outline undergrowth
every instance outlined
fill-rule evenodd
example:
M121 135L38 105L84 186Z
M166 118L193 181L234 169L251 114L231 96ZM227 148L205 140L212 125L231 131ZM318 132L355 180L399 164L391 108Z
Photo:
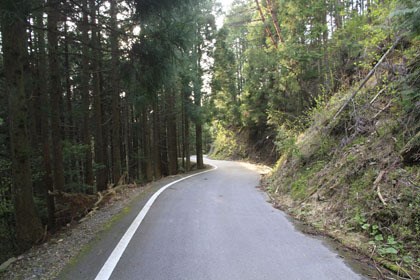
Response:
M241 128L234 126L225 127L219 123L215 122L213 126L212 133L214 140L209 155L209 156L214 159L247 160L248 161L268 164L272 164L278 159L278 152L272 140L273 136L273 132L271 128L255 128L249 127L245 128Z
M407 49L399 48L389 59L389 63L378 70L376 74L343 112L336 118L332 118L355 88L344 88L327 100L322 100L308 114L310 120L309 125L303 132L289 130L282 125L277 138L277 146L282 155L278 161L272 174L264 180L265 185L276 205L302 220L307 222L339 239L345 244L358 250L397 273L410 278L420 277L420 247L419 243L420 229L420 135L420 89L419 73L420 59L419 38L413 38ZM355 234L358 241L354 242Z

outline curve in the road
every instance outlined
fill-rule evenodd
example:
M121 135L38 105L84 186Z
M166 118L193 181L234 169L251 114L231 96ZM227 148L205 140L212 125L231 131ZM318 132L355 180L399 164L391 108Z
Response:
M131 240L134 235L155 201L161 193L173 185L190 178L199 175L216 170L217 166L209 164L212 168L212 169L193 174L170 183L164 186L155 193L148 201L139 213L120 240L115 248L112 252L103 266L94 280L108 280L113 272L121 257Z

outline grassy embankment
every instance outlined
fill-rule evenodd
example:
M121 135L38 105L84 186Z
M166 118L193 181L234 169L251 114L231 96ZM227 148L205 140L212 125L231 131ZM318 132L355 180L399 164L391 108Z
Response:
M420 237L420 85L419 77L420 71L420 41L414 40L404 47L400 45L389 57L386 64L379 67L376 73L350 103L345 110L334 119L334 116L356 88L349 88L338 92L325 102L319 102L318 106L310 112L310 126L301 133L280 132L278 142L282 155L276 164L272 174L264 179L264 185L275 205L308 224L340 241L345 245L365 254L389 269L408 278L419 279Z
M305 129L292 130L288 127L279 126L275 142L280 156L271 174L263 179L263 185L271 197L274 205L344 244L371 258L376 262L405 277L419 278L420 242L420 157L419 153L420 141L420 38L399 44L388 56L386 60L341 113L335 119L334 116L361 84L344 87L330 97L320 100L317 106L308 113ZM273 154L272 148L258 151L262 154L255 154L256 144L252 144L252 139L246 129L225 129L218 127L212 155L215 158L248 159L261 162ZM355 74L359 79L367 74L365 70ZM269 137L262 137L268 142Z

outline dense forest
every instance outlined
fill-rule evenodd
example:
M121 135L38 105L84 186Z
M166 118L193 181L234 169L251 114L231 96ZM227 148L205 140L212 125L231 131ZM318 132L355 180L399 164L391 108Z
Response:
M216 27L216 18L220 13L220 4L212 0L169 1L127 0L1 0L0 5L1 46L0 67L0 257L0 262L44 240L47 232L52 233L89 209L79 209L75 212L71 197L96 201L96 194L127 182L143 183L196 168L204 168L203 154L208 152L215 158L244 158L271 164L277 162L273 177L267 179L267 190L275 197L281 193L290 194L294 201L306 201L315 194L320 201L332 196L331 192L317 192L328 182L345 185L357 181L359 190L364 182L375 183L374 192L381 194L379 204L387 204L377 186L380 181L398 182L390 174L365 170L378 161L365 161L346 170L322 168L336 164L327 162L337 150L346 152L346 160L351 159L354 145L372 141L368 136L374 133L385 135L383 127L375 128L381 121L394 123L386 132L402 154L391 166L407 166L404 172L414 174L404 187L404 206L389 207L379 214L367 210L373 197L363 197L364 202L347 208L348 216L358 219L354 227L381 241L390 236L409 245L396 249L406 252L396 261L404 261L407 270L418 262L418 245L414 244L419 232L419 150L420 3L415 0L235 0L221 27ZM335 182L327 173L347 173L353 174L345 181ZM396 246L375 244L376 248L389 249L380 256L392 257ZM392 228L388 221L401 219L405 232ZM326 179L321 182L307 182L313 177ZM410 213L409 221L404 221L401 212ZM190 162L191 155L196 155L196 163ZM383 107L371 108L376 101ZM376 145L368 149L383 149ZM387 171L388 161L382 169Z
M203 60L210 55L216 30L212 1L108 1L86 0L79 1L43 0L2 0L0 6L1 28L0 137L0 228L2 260L12 252L19 252L40 241L45 237L45 231L53 231L68 222L86 209L75 209L70 197L64 194L84 194L83 199L123 182L145 182L191 169L190 154L197 154L196 168L203 168L203 129L205 114L203 107L203 76L207 70Z
M403 44L411 40L406 38L407 32L418 34L418 1L256 1L235 1L222 29L217 34L212 92L215 97L210 101L215 120L213 127L217 136L215 155L235 157L251 157L258 161L261 154L265 154L264 161L273 162L277 160L283 146L280 139L287 138L291 133L304 130L310 124L309 111L321 102L325 102L338 91L344 91L362 79L397 38L404 37ZM225 137L229 135L241 135L242 141L232 143L227 140L236 137ZM416 97L412 94L410 101Z

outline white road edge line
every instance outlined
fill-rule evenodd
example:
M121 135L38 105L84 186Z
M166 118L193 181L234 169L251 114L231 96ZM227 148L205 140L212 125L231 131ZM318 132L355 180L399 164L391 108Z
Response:
M193 174L170 183L166 185L161 188L150 198L134 220L110 255L105 263L97 275L95 280L108 280L113 272L115 268L126 248L148 212L155 201L161 193L171 186L177 183L192 177L212 171L216 170L218 167L209 163L214 169L207 170L199 173Z

